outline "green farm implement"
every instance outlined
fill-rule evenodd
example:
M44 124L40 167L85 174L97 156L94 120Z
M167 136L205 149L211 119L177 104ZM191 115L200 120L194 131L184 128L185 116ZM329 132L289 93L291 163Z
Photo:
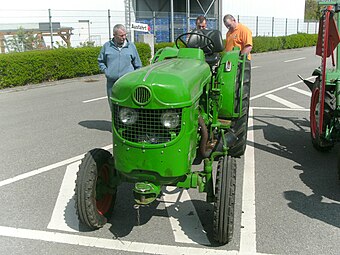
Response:
M314 83L304 79L305 84L309 87L312 93L310 108L310 125L312 145L319 151L328 151L332 149L336 142L340 140L340 55L339 46L340 38L338 29L340 24L339 14L340 10L340 1L319 2L319 6L324 6L320 20L319 27L318 40L315 54L321 56L321 63L320 67L315 69L313 73L316 77ZM333 55L336 48L336 56Z

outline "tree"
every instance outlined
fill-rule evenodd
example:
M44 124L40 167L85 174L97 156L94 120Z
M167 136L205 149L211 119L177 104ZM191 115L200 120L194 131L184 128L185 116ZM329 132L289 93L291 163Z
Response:
M306 0L305 3L305 20L318 20L320 16L320 10L318 5L318 1L316 0Z
M11 39L6 40L6 43L10 51L21 52L37 49L41 48L41 47L44 43L42 38L37 35L35 35L32 31L28 31L26 30L22 27L20 27L17 31L15 35L13 35Z

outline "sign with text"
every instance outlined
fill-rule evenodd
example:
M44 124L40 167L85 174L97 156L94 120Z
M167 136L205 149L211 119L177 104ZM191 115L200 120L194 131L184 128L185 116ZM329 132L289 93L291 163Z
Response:
M132 29L136 31L150 32L149 31L149 26L148 24L138 23L131 23L131 29Z

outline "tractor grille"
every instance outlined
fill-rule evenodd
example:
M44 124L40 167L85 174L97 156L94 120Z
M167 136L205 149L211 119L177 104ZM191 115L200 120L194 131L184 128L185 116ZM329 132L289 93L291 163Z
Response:
M142 87L137 87L134 93L134 94L133 98L136 103L140 105L145 105L149 102L151 98L151 94L150 90L146 87L140 86Z
M177 127L172 129L167 128L162 125L161 118L162 114L169 110L162 110L136 109L138 116L137 120L135 124L127 125L121 122L119 115L119 112L122 107L114 105L114 115L113 119L114 123L114 127L119 135L124 139L133 142L137 143L158 144L165 143L170 141L174 139L179 135L181 128L182 109L171 109L172 112L176 112L179 116L179 123Z

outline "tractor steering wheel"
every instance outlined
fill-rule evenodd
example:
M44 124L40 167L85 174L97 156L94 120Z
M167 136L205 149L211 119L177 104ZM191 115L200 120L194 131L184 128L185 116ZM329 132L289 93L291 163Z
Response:
M207 54L209 55L213 53L214 44L213 40L209 37L203 34L195 32L187 32L189 33L185 33L178 36L175 41L175 44L178 49L180 48L179 41L181 41L185 47L186 48L200 48L204 50L206 55ZM198 43L193 47L189 45L188 44L191 35L196 35L200 38L200 42L205 41L203 42L206 42L201 45L198 44ZM189 40L184 40L184 37L188 35L189 36ZM202 40L205 39L207 40Z

